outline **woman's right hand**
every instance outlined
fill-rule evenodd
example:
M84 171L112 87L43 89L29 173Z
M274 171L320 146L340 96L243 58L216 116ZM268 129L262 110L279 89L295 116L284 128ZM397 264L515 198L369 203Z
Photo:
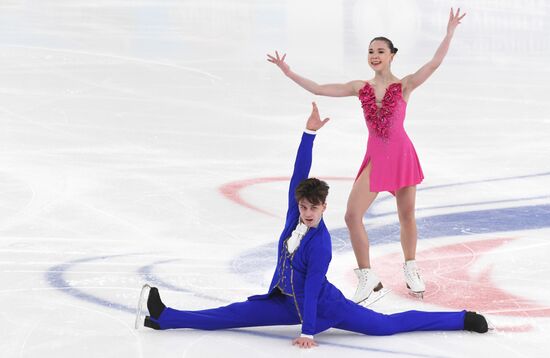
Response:
M275 57L267 53L267 61L271 62L278 66L285 75L300 86L311 93L317 95L336 97L353 96L357 95L357 92L365 85L363 81L353 81L342 84L325 84L321 85L294 72L290 70L289 65L285 62L286 54L281 57L277 51L275 51Z
M280 57L277 51L275 51L275 57L267 53L268 59L266 60L278 66L285 75L290 71L290 67L289 66L284 60L285 60L286 54L285 55L284 53L282 57Z

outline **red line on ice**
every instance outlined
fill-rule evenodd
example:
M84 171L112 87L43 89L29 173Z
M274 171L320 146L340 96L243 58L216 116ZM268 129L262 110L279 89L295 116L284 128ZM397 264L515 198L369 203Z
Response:
M417 256L422 275L426 283L425 302L455 309L466 309L496 315L531 317L550 317L550 308L527 298L521 297L515 294L498 287L492 280L493 264L478 263L481 256L494 255L490 252L516 239L513 238L498 238L492 239L463 242L421 251ZM409 299L415 299L408 294L401 269L402 261L402 252L376 257L374 261L376 270L384 284L393 289L393 293Z
M220 193L230 200L238 204L260 213L277 218L277 215L255 206L243 199L240 193L243 189L254 185L272 182L289 181L290 177L266 177L264 178L256 178L250 179L231 182L223 185L219 188ZM353 178L345 177L322 177L321 179L329 181L330 180L348 180L352 182Z

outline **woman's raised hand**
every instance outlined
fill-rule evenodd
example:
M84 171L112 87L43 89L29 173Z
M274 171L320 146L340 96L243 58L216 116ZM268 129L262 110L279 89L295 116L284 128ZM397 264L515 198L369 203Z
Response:
M456 28L461 22L460 22L464 17L467 14L465 13L461 15L460 14L460 8L457 9L456 13L454 13L453 8L451 8L449 18L447 29L447 34L453 35Z
M290 71L290 67L289 66L285 61L286 54L283 54L282 58L278 53L279 52L275 51L275 57L267 53L268 59L266 60L272 63L273 63L279 67L282 71L282 72L286 74Z

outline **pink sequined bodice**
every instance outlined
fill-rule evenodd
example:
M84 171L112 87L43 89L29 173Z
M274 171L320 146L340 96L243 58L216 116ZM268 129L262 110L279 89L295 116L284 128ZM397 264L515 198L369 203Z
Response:
M418 157L412 143L404 129L404 122L407 104L402 95L402 84L397 82L390 84L387 88L382 99L380 109L376 104L375 89L367 82L359 91L358 96L362 106L369 133L366 153L356 179L358 179L365 168L370 165L369 183L371 192L388 191L395 195L400 188L419 184L424 178Z
M404 131L403 126L403 122L405 117L406 107L406 103L402 96L402 90L401 83L393 83L388 86L384 95L380 109L376 104L376 99L373 87L367 81L365 86L359 90L358 97L361 102L366 123L370 133L384 140L389 140L393 133Z

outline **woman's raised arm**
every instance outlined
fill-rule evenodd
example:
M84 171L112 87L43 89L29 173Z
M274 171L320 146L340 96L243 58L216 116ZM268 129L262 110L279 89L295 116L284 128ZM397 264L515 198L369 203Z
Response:
M306 90L316 95L335 97L355 96L364 84L364 82L356 80L341 84L319 84L311 80L301 76L290 70L289 65L285 62L286 54L280 56L276 50L274 55L267 54L269 62L273 63L278 66L285 75Z
M466 14L460 15L460 8L458 8L456 14L451 7L446 35L432 59L413 74L406 76L403 80L404 87L410 92L423 83L430 77L441 64L447 53L450 45L451 40L454 34L454 31Z

